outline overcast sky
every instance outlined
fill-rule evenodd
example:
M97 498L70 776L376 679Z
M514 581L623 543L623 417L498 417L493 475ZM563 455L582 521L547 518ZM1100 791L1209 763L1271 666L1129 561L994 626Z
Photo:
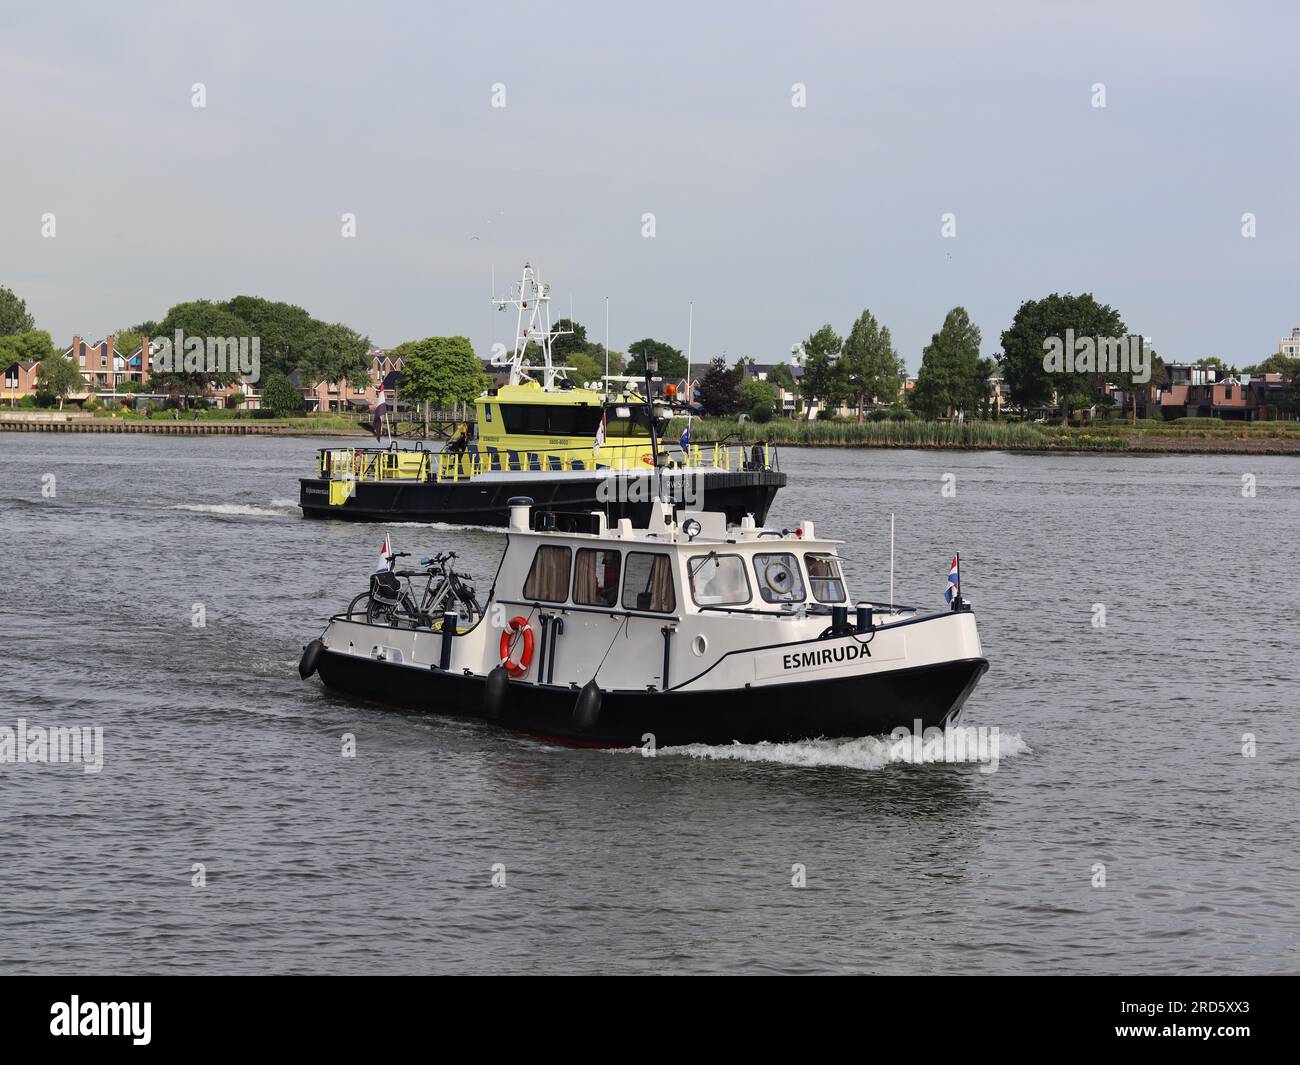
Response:
M529 258L552 284L557 311L573 311L601 341L608 295L614 348L649 334L686 348L688 300L695 300L695 355L788 359L791 345L827 321L843 333L865 306L889 327L910 369L952 305L967 307L992 354L1020 302L1055 291L1091 291L1172 360L1214 355L1244 365L1265 357L1300 319L1300 17L1280 3L942 3L730 3L232 3L5 3L0 13L0 275L61 344L158 317L179 300L251 294L298 303L318 317L347 322L384 346L427 335L468 334L482 354L513 329L488 303L492 265L500 286ZM356 238L340 236L344 212L356 215ZM941 236L942 215L956 215L956 238ZM207 107L192 107L193 83L204 83ZM1256 215L1257 237L1242 237L1244 213ZM806 85L806 107L791 106L794 83ZM57 236L41 237L45 213L55 214ZM492 107L493 84L505 84L505 108ZM1105 108L1093 107L1095 83L1105 84ZM649 211L656 236L641 235Z

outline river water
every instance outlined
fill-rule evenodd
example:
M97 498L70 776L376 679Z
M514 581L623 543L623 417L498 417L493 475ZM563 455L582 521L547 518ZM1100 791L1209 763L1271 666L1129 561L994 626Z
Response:
M768 520L777 526L808 517L845 543L854 594L889 595L889 513L896 514L896 598L938 607L951 554L958 551L991 668L967 706L966 723L1000 728L1003 758L992 774L973 764L892 764L868 743L845 741L639 753L563 749L489 727L351 702L297 676L300 649L366 581L384 535L378 527L301 519L295 485L322 442L301 439L12 434L0 435L0 553L10 574L0 608L2 724L103 728L103 768L0 763L0 970L47 973L813 972L929 973L1271 973L1300 971L1296 664L1300 637L1292 549L1300 519L1300 462L1270 457L1061 455L783 449L780 462L791 478ZM475 576L491 576L502 540L498 532L389 526L397 550L456 549ZM356 757L341 757L343 734L356 736Z

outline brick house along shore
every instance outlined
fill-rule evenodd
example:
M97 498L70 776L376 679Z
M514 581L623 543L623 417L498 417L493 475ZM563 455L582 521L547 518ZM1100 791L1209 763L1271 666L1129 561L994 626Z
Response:
M1153 384L1138 390L1114 389L1117 414L1129 414L1135 402L1138 418L1148 418L1158 411L1164 420L1170 421L1183 417L1219 418L1225 421L1297 421L1297 412L1287 409L1290 386L1283 374L1275 372L1260 374L1229 374L1213 365L1183 364L1166 364L1168 380L1160 385Z
M120 399L129 394L121 389L128 383L137 386L130 391L155 400L167 399L166 394L150 392L150 359L160 350L160 343L147 337L129 354L117 349L115 336L111 335L91 344L77 334L61 355L73 361L85 382L85 387L68 395L71 403L83 403L93 397L103 400ZM347 381L304 383L296 369L290 377L303 394L304 410L334 412L371 409L377 401L380 384L402 369L403 359L391 357L385 349L372 348L370 373L364 383ZM0 401L11 406L19 400L37 394L37 361L24 361L9 364L0 375ZM231 385L211 385L202 397L224 405L236 393L244 395L243 409L260 409L260 395L256 383L243 379Z

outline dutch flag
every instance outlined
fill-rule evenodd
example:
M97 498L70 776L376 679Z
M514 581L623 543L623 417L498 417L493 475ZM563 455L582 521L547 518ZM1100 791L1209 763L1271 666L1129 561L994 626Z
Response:
M689 453L690 445L690 421L688 417L687 423L679 439L679 446L684 453Z
M605 440L606 436L606 417L603 411L602 416L595 435L594 441L593 452L598 452Z
M391 564L388 559L392 552L389 536L386 534L384 539L379 558L379 564L375 571L377 573L387 571L391 569Z
M960 595L960 581L959 556L954 556L951 563L944 594L945 602L951 606L955 597Z

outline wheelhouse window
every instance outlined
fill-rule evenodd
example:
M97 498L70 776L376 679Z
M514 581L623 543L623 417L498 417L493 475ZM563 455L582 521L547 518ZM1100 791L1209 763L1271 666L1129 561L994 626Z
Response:
M712 554L693 556L687 563L692 596L698 606L707 606L741 605L749 602L752 596L743 560L739 555L722 555Z
M606 438L650 439L650 427L649 416L646 412L643 404L614 405L606 409Z
M754 555L753 565L760 593L764 601L771 603L787 603L802 602L806 596L797 558L791 553L760 553Z
M563 602L567 599L570 575L572 555L570 548L551 545L545 545L538 548L523 588L524 599L548 602Z
M573 597L575 603L590 606L612 607L617 606L621 559L620 551L582 548L576 552L576 562Z
M841 603L847 597L838 559L831 555L806 554L805 558L811 591L816 601L824 603Z
M629 552L626 564L626 573L623 594L623 608L632 610L661 613L669 613L677 609L671 562L668 555L642 552Z
M600 421L600 408L596 406L574 406L558 404L504 404L502 408L502 421L506 432L512 435L575 436L594 436Z

